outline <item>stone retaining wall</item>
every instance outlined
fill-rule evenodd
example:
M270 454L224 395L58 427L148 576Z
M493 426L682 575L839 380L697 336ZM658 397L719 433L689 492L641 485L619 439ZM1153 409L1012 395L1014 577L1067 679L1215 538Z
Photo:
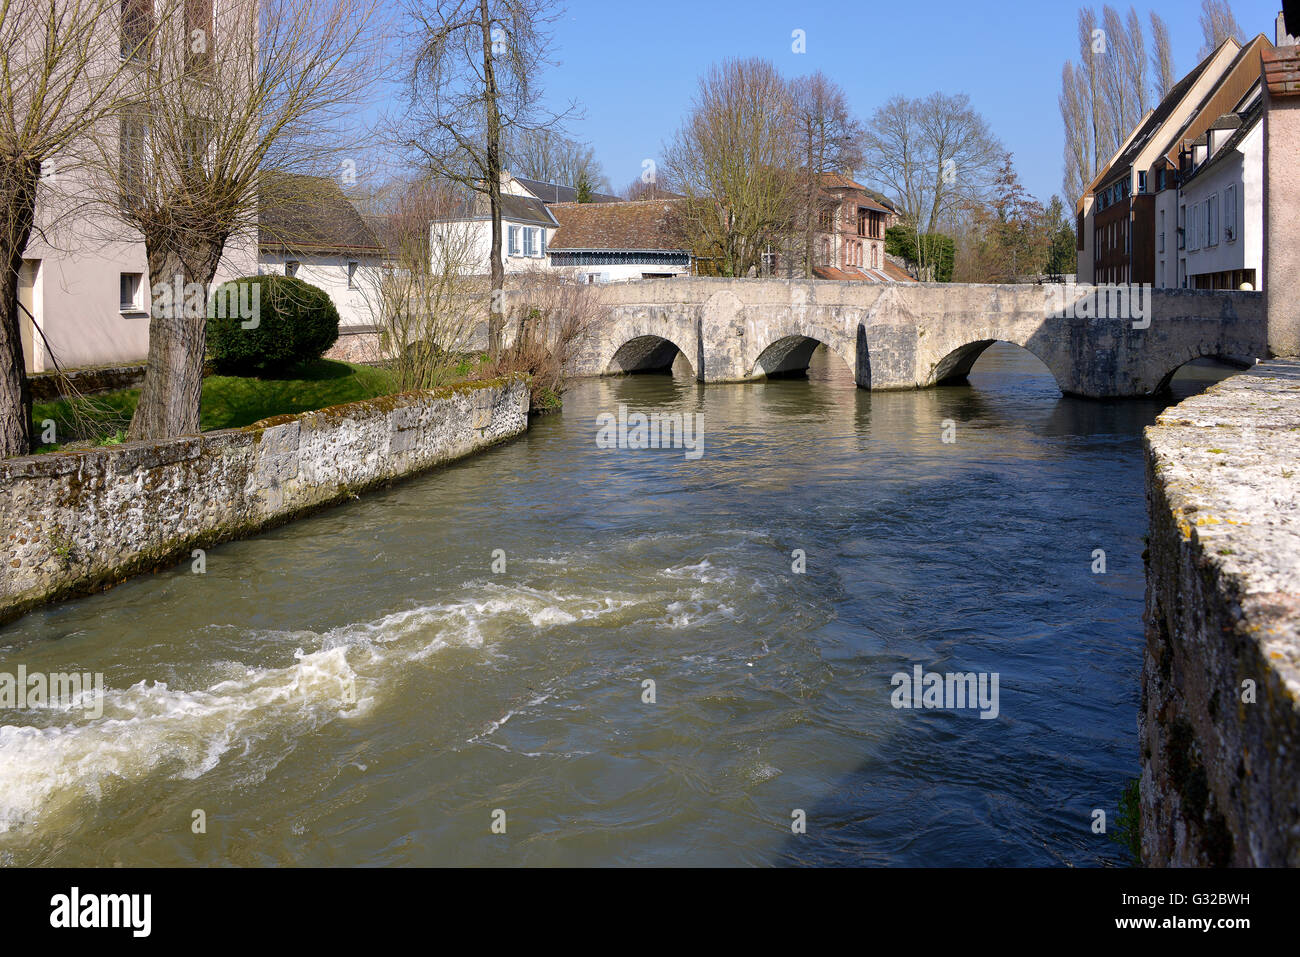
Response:
M400 394L304 414L267 420L248 427L158 442L139 442L84 451L0 460L0 622L10 620L42 603L106 588L133 575L175 563L195 550L245 536L356 495L361 491L436 467L526 431L530 396L524 380L465 384L429 392Z
M1148 507L1150 520L1143 699L1140 717L1142 772L1140 787L1143 862L1153 866L1300 866L1300 359L1266 362L1166 411L1146 434Z
M49 401L69 394L92 395L139 387L144 379L147 368L145 362L118 366L96 367L70 370L65 374L55 372L35 374L28 379L34 401Z

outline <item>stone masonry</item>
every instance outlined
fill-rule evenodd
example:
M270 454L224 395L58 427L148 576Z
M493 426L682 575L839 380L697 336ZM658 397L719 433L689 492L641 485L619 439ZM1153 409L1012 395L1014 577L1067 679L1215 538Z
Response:
M41 603L103 589L133 575L189 558L191 551L245 536L354 496L362 491L439 466L520 434L527 429L530 391L523 380L470 383L433 391L395 395L309 413L266 420L249 427L175 439L3 460L0 468L0 623L14 618Z
M1300 359L1266 362L1166 411L1146 434L1149 539L1145 659L1140 727L1142 770L1140 789L1143 862L1150 866L1300 866Z

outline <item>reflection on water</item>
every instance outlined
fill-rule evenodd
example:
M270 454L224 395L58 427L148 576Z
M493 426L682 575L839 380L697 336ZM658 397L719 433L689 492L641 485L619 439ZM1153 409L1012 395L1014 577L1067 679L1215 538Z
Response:
M1010 347L993 347L963 386L876 395L855 389L847 367L820 349L807 379L705 388L685 377L640 376L578 384L561 415L540 420L527 437L445 470L245 542L211 549L205 577L184 567L38 613L0 630L0 670L103 672L110 689L101 719L70 712L0 710L0 854L7 864L1058 864L1121 864L1122 849L1089 830L1094 807L1114 818L1123 785L1138 772L1136 717L1141 650L1143 500L1140 433L1168 400L1103 404L1063 398L1037 361ZM890 677L917 664L936 672L998 672L1001 716L983 722L975 712L894 710ZM598 450L596 418L621 404L637 409L702 413L706 454L694 462L677 450ZM1175 385L1184 395L1218 373L1194 368ZM1092 575L1092 552L1106 550L1108 574ZM807 834L791 835L794 811L807 812ZM507 834L490 833L495 809L506 811ZM194 810L206 812L207 834L192 833ZM796 550L806 556L806 575L792 572Z

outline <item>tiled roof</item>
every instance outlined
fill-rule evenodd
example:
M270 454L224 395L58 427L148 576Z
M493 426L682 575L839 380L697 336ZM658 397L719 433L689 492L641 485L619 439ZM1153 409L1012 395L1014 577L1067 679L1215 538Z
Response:
M650 200L610 204L558 204L550 208L561 226L549 244L550 251L606 251L613 250L682 252L691 249L680 217L681 201Z
M864 186L837 172L821 173L821 184L823 189L829 190L848 189L861 191L870 197L870 201L880 205L875 208L887 212L897 212L896 207L882 194L877 191Z
M278 246L300 250L350 250L379 253L384 249L333 178L301 175L275 175L262 185L259 207L259 244L266 246Z
M886 260L882 268L856 267L851 266L841 267L818 266L813 269L814 278L826 280L872 282L882 283L891 282L915 283L914 279L904 270Z
M1265 49L1263 54L1264 70L1264 78L1268 85L1270 95L1277 97L1286 97L1300 95L1300 47L1281 47L1274 49Z
M1190 72L1177 82L1160 102L1147 116L1115 160L1098 175L1093 183L1093 187L1099 186L1132 167L1133 162L1150 140L1170 118L1174 111L1192 89L1225 44L1233 42L1230 38L1225 40Z
M515 180L529 190L543 202L548 205L563 203L576 203L578 199L578 192L576 187L547 183L516 176ZM615 203L623 201L618 197L610 194L598 193L591 193L591 203Z

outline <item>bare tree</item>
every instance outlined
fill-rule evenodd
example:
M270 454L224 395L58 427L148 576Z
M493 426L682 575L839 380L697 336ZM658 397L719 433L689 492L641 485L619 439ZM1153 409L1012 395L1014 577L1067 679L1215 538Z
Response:
M1164 98L1176 83L1175 69L1169 32L1167 23L1153 10L1150 14L1150 23L1152 35L1152 49L1151 58L1154 75L1155 93L1158 101Z
M1114 133L1104 122L1102 104L1103 99L1101 58L1104 54L1106 41L1105 32L1100 32L1095 11L1085 8L1079 11L1077 25L1082 71L1087 81L1087 105L1093 154L1088 177L1089 182L1105 156L1109 156L1114 148Z
M1175 81L1167 26L1156 14L1151 15L1152 40L1150 56L1140 17L1132 6L1125 17L1112 7L1104 6L1100 22L1094 10L1082 7L1078 15L1079 60L1064 67L1059 102L1065 133L1065 162L1064 195L1075 204L1108 158L1112 156L1152 106L1152 94L1162 100Z
M502 174L505 169L505 144L512 138L559 127L564 115L546 114L540 107L540 89L534 81L549 54L551 39L548 29L562 13L552 0L407 0L415 47L408 81L407 146L422 157L431 175L454 182L487 197L491 219L489 333L489 351L496 356L502 347L504 270L502 254Z
M1220 46L1226 39L1233 38L1239 43L1243 42L1244 34L1233 13L1228 0L1202 0L1200 20L1204 41L1198 55L1202 60Z
M1091 119L1089 112L1089 93L1086 73L1068 62L1063 66L1062 81L1062 92L1058 100L1065 131L1064 156L1065 173L1063 187L1067 202L1074 208L1095 175Z
M790 228L795 216L799 189L796 172L799 157L792 122L792 104L788 85L769 61L743 58L712 66L701 79L690 113L667 151L666 164L670 178L687 198L683 214L687 231L703 258L715 260L725 276L745 276L760 266L765 248Z
M523 130L512 138L506 150L510 173L547 183L569 186L575 186L585 176L595 190L609 189L609 184L591 146L579 142L550 129Z
M853 116L843 89L821 73L795 79L791 85L792 110L797 149L801 165L801 222L803 267L805 276L810 278L815 260L815 245L821 211L822 179L825 174L836 172L852 175L862 163L862 127Z
M598 287L552 271L540 270L520 275L512 317L512 334L499 355L478 368L476 375L485 378L513 375L526 375L529 381L532 412L537 413L556 411L560 406L572 363L589 354L601 339L610 314Z
M31 449L31 398L27 383L22 334L24 315L18 297L23 255L34 230L43 231L81 205L78 182L83 178L86 157L82 140L119 110L129 56L119 56L120 0L0 0L0 218L0 381L0 457L25 454ZM133 46L151 42L152 25L129 22L121 52L129 54Z
M234 0L214 6L212 0L165 0L159 14L155 43L141 53L130 83L135 102L121 113L121 138L102 142L103 198L144 240L154 301L150 322L148 369L129 435L134 440L198 432L206 334L206 293L232 236L252 249L262 188L283 173L330 168L344 139L338 125L374 76L362 32L376 11L372 0ZM173 288L185 290L184 302L158 296ZM143 16L155 9L145 3Z
M666 173L661 170L653 178L637 177L622 190L620 197L628 201L634 201L664 199L677 199L684 198L681 193L676 191Z
M417 179L397 182L386 188L370 221L386 250L384 266L367 274L361 288L381 337L383 352L403 391L433 388L457 377L466 353L471 351L476 322L473 301L481 298L483 281L472 274L478 250L473 226L463 218L464 196L445 185Z
M1131 7L1127 15L1124 71L1127 83L1132 88L1134 100L1134 115L1139 119L1146 114L1151 104L1151 98L1148 74L1148 62L1142 25L1135 8Z
M969 96L935 93L922 99L892 98L873 115L864 139L867 162L873 178L898 200L902 218L923 234L937 228L958 202L981 197L1002 159L1004 151L983 117L971 107Z

